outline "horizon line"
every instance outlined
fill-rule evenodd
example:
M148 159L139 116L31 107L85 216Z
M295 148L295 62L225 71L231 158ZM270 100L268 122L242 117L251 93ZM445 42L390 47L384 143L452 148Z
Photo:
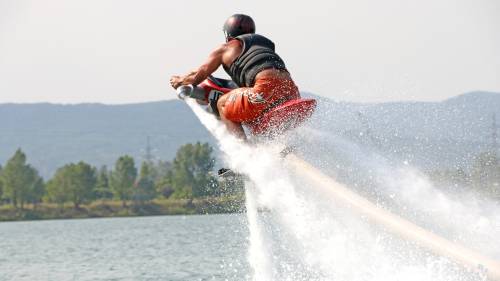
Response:
M98 101L66 102L41 101L29 102L0 102L0 106L9 105L58 105L65 106L88 105L116 106L136 105L140 104L157 103L177 101L181 101L180 99L174 98L169 99L151 100L142 101L120 102L102 102ZM439 100L415 100L411 99L403 100L372 101L358 101L338 100L333 98L321 96L307 91L302 91L303 94L308 95L312 95L322 99L330 100L335 102L342 103L374 104L393 103L410 103L415 102L432 103L436 103L443 102L459 97L467 95L476 94L481 94L500 95L500 92L477 90L466 92L443 99Z

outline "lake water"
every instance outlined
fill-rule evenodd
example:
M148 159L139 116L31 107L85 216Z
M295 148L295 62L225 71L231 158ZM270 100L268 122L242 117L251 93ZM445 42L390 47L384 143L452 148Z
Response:
M8 222L0 223L0 280L158 280L244 280L249 278L249 268L247 260L248 232L245 215L206 215L202 216L174 216L62 220L18 222Z

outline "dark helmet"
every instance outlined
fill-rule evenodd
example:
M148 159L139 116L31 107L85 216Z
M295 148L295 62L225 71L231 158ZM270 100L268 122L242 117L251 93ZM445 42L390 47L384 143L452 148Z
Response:
M223 27L223 29L227 42L230 38L234 38L242 34L255 33L255 24L253 20L250 16L242 14L235 14L227 19Z

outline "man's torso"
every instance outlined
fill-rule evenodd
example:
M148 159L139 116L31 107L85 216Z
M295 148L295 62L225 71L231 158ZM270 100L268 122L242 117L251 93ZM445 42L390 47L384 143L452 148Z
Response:
M227 49L223 57L223 65L225 70L240 87L251 87L257 78L270 76L277 77L290 77L283 61L274 51L274 43L265 37L257 34L246 34L237 37L225 44Z

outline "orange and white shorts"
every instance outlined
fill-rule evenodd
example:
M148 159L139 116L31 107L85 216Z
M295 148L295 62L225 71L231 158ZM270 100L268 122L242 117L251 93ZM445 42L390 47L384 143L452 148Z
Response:
M300 94L298 88L292 80L288 78L266 78L257 79L253 87L244 87L235 89L227 93L228 97L224 105L222 114L228 119L235 122L249 122L254 120L262 114L267 109L272 106L285 101L300 98Z

